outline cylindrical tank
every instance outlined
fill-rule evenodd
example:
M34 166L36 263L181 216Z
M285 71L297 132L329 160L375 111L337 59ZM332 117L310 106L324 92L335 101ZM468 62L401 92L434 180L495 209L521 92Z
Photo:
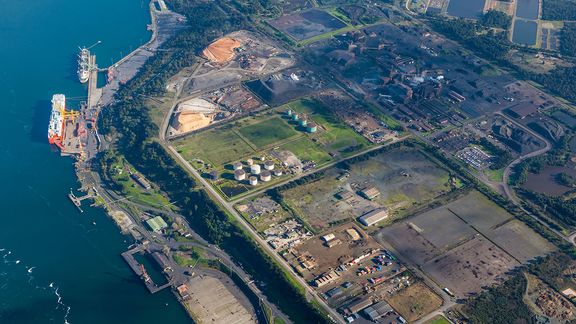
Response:
M317 130L317 125L315 123L311 123L307 125L307 132L311 133L315 133Z
M260 177L263 182L267 182L271 180L271 175L270 171L266 170L261 173Z
M235 180L240 181L245 180L246 176L246 172L244 170L240 169L234 171L234 176Z
M248 166L252 166L254 163L253 159L248 159L247 158L246 163Z
M249 179L249 184L253 186L257 185L258 183L258 178L255 176L251 176Z
M287 116L291 117L293 114L293 113L292 109L288 109L286 112Z
M252 174L256 175L260 174L261 170L261 166L258 164L253 164L250 168Z
M241 162L237 162L233 164L233 168L234 170L238 170L242 169L242 164Z
M299 125L303 127L307 126L307 122L308 123L306 119L301 119L299 124L301 124Z
M281 169L278 169L274 171L274 175L278 177L283 175L283 173Z
M273 161L266 161L264 164L264 168L267 170L273 170L275 166L275 165Z
M298 121L299 119L299 114L295 113L292 115L292 119L295 121Z

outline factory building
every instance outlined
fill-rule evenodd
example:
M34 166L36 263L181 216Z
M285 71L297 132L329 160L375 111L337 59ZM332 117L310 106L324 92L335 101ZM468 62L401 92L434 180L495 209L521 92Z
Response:
M274 170L275 165L273 161L266 161L264 164L264 168L267 170Z
M365 214L358 219L360 223L361 223L366 226L371 226L389 217L387 208L379 208Z
M240 169L234 171L234 176L235 180L240 181L245 180L246 178L246 172L244 170Z
M134 181L142 187L147 190L149 190L151 189L151 185L150 184L142 175L134 173L133 172L130 176Z
M263 182L267 182L270 181L272 176L270 171L266 170L261 173L260 177Z
M314 280L314 285L320 288L338 279L339 275L335 271L331 271L323 274Z
M347 309L350 314L355 314L372 305L373 301L368 297L363 297L365 298L359 298L355 300L347 306Z
M254 164L250 167L250 171L253 175L257 175L260 174L261 170L261 166L258 164Z
M381 318L394 311L392 307L386 302L385 301L381 301L377 303L364 309L363 312L371 321L376 322Z
M257 185L258 183L258 178L255 176L251 176L249 179L249 184L253 186Z
M149 219L146 222L149 227L155 232L157 233L161 233L162 230L168 227L167 223L159 216L156 216L156 217Z
M381 194L379 190L374 186L370 186L363 189L360 193L363 197L369 200L372 200L377 197Z

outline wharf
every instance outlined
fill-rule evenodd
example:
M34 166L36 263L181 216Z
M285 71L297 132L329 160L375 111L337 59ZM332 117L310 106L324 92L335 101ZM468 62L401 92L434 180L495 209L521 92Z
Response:
M81 204L83 200L89 199L93 198L93 195L89 194L79 197L75 196L73 192L71 191L68 195L68 197L72 202L79 210L80 212L84 212L83 211L81 208Z
M161 286L157 286L149 276L146 272L145 268L134 258L134 254L142 252L147 252L143 246L139 246L132 249L124 252L121 254L124 259L128 264L135 274L139 276L143 280L145 284L147 289L153 294L166 288L171 286L172 282L171 281Z

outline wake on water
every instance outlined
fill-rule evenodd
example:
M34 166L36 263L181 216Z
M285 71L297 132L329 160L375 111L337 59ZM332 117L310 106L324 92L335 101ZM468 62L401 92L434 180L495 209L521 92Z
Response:
M64 312L64 316L63 318L64 324L71 324L68 320L69 315L71 310L71 307L65 304L59 290L59 287L55 286L54 282L50 282L48 286L43 286L33 285L32 282L35 279L32 275L33 270L37 267L34 266L26 267L26 273L29 278L28 283L32 286L37 289L41 289L45 290L49 288L53 291L54 294L57 298L57 304L55 309L62 309ZM3 264L13 264L17 265L21 263L21 260L10 260L6 258L12 254L12 253L9 249L6 254L3 255ZM6 281L0 288L1 289L5 288L8 284ZM7 250L4 248L0 248L0 253ZM8 274L7 272L2 272L2 277Z

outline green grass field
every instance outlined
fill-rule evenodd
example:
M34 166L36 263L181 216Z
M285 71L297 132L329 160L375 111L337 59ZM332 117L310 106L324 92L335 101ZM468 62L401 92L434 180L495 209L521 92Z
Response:
M315 135L319 143L326 152L338 151L345 156L360 150L371 144L363 137L350 128L341 121L326 107L310 99L303 99L285 105L300 113L306 114L312 120L323 127L325 129L317 135Z
M439 315L434 318L426 322L426 324L450 324L451 322L447 320L444 316Z
M223 127L219 127L204 132L198 133L182 139L177 140L173 143L177 150L186 160L191 161L197 157L216 166L220 166L234 161L242 157L256 153L251 147L230 128Z
M298 132L294 128L279 117L275 117L250 125L241 128L237 131L251 143L258 147L263 148L287 139L294 136L298 135Z
M330 155L320 147L310 141L307 137L304 137L285 144L281 146L281 148L290 151L302 160L307 160L314 161L318 164L328 163L331 159Z

